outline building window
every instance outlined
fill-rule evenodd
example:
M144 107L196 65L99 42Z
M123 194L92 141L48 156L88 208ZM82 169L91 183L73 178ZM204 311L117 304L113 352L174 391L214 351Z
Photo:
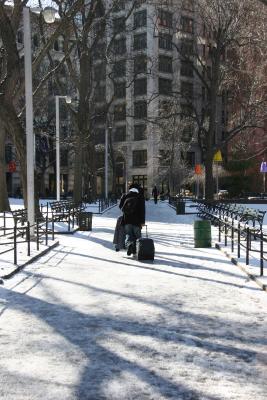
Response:
M141 33L143 34L134 35L134 45L133 43L134 50L139 50L148 48L147 47L147 34L145 33Z
M93 50L93 57L95 60L99 59L103 60L103 59L105 55L106 50L106 46L105 43L98 43L96 47Z
M193 132L193 126L189 124L183 128L182 133L182 141L188 143L192 140Z
M172 93L172 80L161 78L159 78L159 94L166 95L171 95Z
M186 98L192 99L193 97L193 84L191 82L181 81L181 95Z
M126 94L126 87L125 82L115 82L114 85L114 96L117 98L125 98Z
M106 111L105 106L103 109L103 107L101 108L96 108L94 118L96 124L102 124L106 122Z
M6 145L5 146L5 162L8 163L13 160L12 149L12 145L8 145L10 144Z
M181 71L180 71L182 76L191 77L193 77L193 66L192 62L185 61L181 61Z
M118 12L125 9L125 0L116 0L114 3L113 7L113 11L116 12Z
M126 105L124 104L118 104L114 106L114 120L116 121L125 120L126 116Z
M183 0L182 3L182 8L183 10L192 12L194 10L193 5L193 0Z
M147 136L147 132L146 125L142 124L139 124L134 126L134 139L135 141L146 140Z
M113 73L114 77L124 77L126 73L126 65L125 60L121 60L123 61L116 62L114 63L113 68Z
M33 46L34 48L38 48L39 44L39 39L37 34L34 34L33 37Z
M116 127L116 128L113 135L114 142L121 142L126 140L126 126L122 126L120 127Z
M20 29L17 33L17 42L21 44L23 44L23 31L21 30Z
M181 30L186 33L191 33L191 35L194 31L194 20L191 18L184 16L182 16L181 19Z
M172 28L172 22L173 14L171 12L160 9L159 11L158 9L158 24L161 26L169 28Z
M124 38L119 38L121 39L116 39L114 42L114 51L115 55L121 55L126 53L126 39Z
M146 27L147 25L147 11L145 10L137 12L134 15L134 29L136 29L142 27Z
M113 29L115 34L122 32L124 32L126 28L125 19L124 17L120 17L120 18L113 19Z
M97 35L98 37L103 36L104 30L105 32L105 21L101 20L99 21L95 21L95 22L92 27L92 30L93 34L96 38Z
M55 51L59 51L59 43L57 39L54 43L54 49Z
M168 73L172 73L172 57L171 57L160 55L159 58L159 71L162 72Z
M68 166L69 154L69 150L67 149L61 149L60 154L60 165L66 167Z
M135 74L146 73L147 71L147 59L146 55L140 55L134 58L134 72Z
M105 129L96 129L95 134L95 144L104 144L105 142Z
M170 151L168 150L159 150L159 162L160 166L164 167L164 166L166 167L170 165Z
M98 169L103 168L105 161L105 156L104 152L97 152L96 155L96 169Z
M105 64L99 64L94 67L94 77L95 81L99 82L100 80L104 80L106 76L106 68Z
M181 44L181 54L186 57L190 57L192 54L193 56L194 48L193 40L189 39L182 39Z
M106 97L106 87L104 86L99 86L96 90L96 95L95 97L97 102L101 102L105 101Z
M172 35L168 34L159 34L159 48L161 48L167 50L172 50Z
M184 116L185 118L192 117L193 113L193 108L191 104L181 104L181 115L182 119Z
M137 150L133 151L133 167L142 167L147 165L147 150Z
M160 100L159 105L159 116L167 118L171 113L175 112L173 110L173 105L172 101L168 100Z
M145 101L139 101L134 103L134 117L137 119L142 119L147 117L147 102Z
M135 96L142 95L146 95L147 93L147 78L141 78L143 79L138 79L134 81L134 94Z
M193 167L195 164L195 152L187 152L186 155L186 161L189 165L189 166Z
M135 2L135 8L137 8L141 6L146 3L146 0L135 0L134 4Z
M102 129L96 129L95 132L95 144L104 144L105 142L105 129L101 128Z

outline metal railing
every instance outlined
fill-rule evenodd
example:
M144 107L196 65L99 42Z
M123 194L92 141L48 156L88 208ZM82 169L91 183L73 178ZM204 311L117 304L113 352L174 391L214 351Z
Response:
M117 203L117 199L115 198L109 198L107 199L102 198L98 199L98 213L102 213L103 212L110 207L116 205Z
M39 251L41 242L44 242L46 246L48 245L49 235L51 235L51 239L54 240L54 226L52 222L52 229L49 229L48 224L48 217L46 216L45 220L39 221L37 219L36 223L31 226L29 222L28 220L25 225L21 225L17 219L13 219L13 217L6 212L1 214L3 225L4 226L0 226L0 248L5 247L3 251L0 251L0 255L9 252L13 252L13 264L16 265L18 264L18 245L22 243L27 243L27 256L31 256L32 245L35 241L37 251ZM11 227L7 226L7 219L12 219L15 224ZM34 226L34 237L30 237L30 232L32 226Z
M267 233L263 233L262 220L257 220L259 213L262 218L265 214L259 211L249 215L247 214L247 210L244 209L242 214L239 209L235 209L233 213L233 208L226 211L214 204L202 204L200 207L200 211L199 216L204 219L209 219L213 225L218 227L218 241L219 243L223 242L225 247L227 247L230 239L231 253L236 253L237 259L241 259L241 249L243 249L245 253L245 261L246 265L251 265L250 261L254 252L259 254L259 258L253 257L259 262L260 276L264 276L264 261L267 261L265 243L267 243ZM255 222L259 222L257 226L255 226ZM252 222L252 227L248 224ZM252 217L256 217L253 221ZM260 244L256 247L256 243Z

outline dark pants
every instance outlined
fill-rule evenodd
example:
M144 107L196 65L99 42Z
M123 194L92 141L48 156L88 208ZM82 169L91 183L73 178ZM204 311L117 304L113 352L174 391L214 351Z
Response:
M157 200L158 200L157 196L154 196L154 203L157 204Z
M136 246L136 240L140 238L141 238L141 228L138 226L130 224L127 224L124 226L125 230L126 237L125 241L125 245L128 250L129 245L133 245L134 250Z

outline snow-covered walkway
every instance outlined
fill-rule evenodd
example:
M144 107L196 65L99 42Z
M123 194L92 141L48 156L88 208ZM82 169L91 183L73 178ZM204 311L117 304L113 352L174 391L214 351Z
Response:
M93 232L79 232L72 236L59 237L61 245L5 283L0 289L0 399L7 400L160 400L166 399L185 400L266 400L267 384L267 293L262 291L216 249L194 249L192 239L192 215L176 216L174 210L162 203L156 205L147 201L147 217L150 236L154 239L156 248L156 262L139 262L122 252L115 253L112 243L115 222L119 212L117 206L101 216L93 216Z

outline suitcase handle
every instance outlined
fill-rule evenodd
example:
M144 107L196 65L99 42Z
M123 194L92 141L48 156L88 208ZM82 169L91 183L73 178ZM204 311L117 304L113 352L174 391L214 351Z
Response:
M143 225L146 227L146 238L148 238L148 233L147 224Z

